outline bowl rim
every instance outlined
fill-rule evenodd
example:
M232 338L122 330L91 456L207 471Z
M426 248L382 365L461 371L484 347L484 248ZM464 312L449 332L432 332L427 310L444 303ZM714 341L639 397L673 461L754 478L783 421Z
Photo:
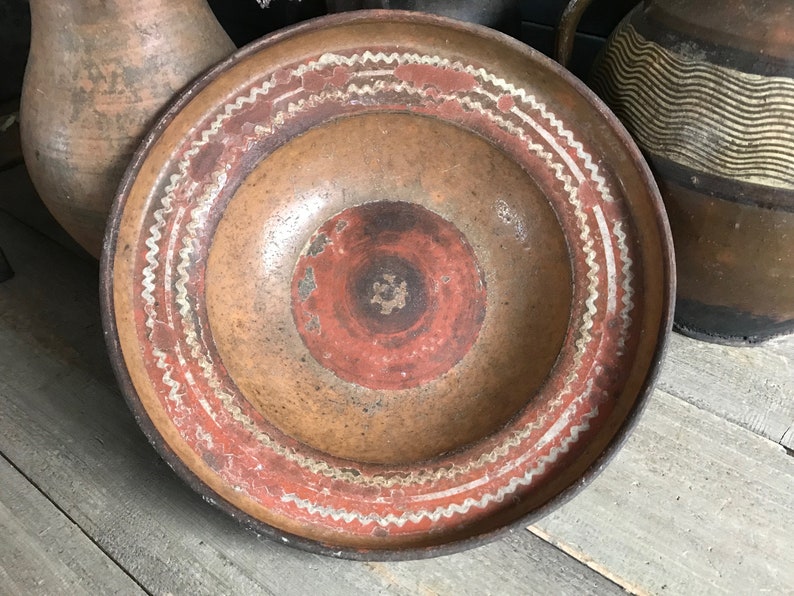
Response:
M625 128L606 104L580 80L559 64L523 42L490 28L445 17L410 11L377 9L330 14L307 20L271 33L242 47L197 77L165 107L138 147L121 180L112 205L105 232L100 261L100 308L105 339L112 367L123 396L145 436L162 458L187 485L205 500L257 534L278 542L317 554L359 561L397 561L425 559L457 553L490 543L518 529L523 529L572 499L604 470L623 446L638 422L647 404L665 358L673 323L676 279L672 235L659 191L646 160ZM595 109L611 128L648 191L654 219L661 239L662 277L665 281L661 293L659 332L649 367L633 404L605 448L594 458L584 473L564 489L527 514L498 528L479 534L435 545L391 548L362 548L329 544L285 531L254 518L225 500L196 475L176 454L159 433L137 394L123 356L115 316L113 281L119 226L129 192L152 147L179 112L220 74L241 60L292 36L336 25L383 20L393 22L435 25L490 39L525 57L528 63L538 63L566 82Z

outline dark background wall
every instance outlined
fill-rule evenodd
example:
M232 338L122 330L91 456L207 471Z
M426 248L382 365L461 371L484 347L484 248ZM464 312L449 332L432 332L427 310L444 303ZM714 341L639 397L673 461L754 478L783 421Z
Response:
M30 21L28 3L23 0L0 0L0 104L18 97L21 86L28 51L30 36Z
M242 45L285 25L324 14L325 0L273 0L267 9L261 9L255 0L209 0L210 5L229 34L238 45ZM30 16L27 0L0 0L0 86L0 103L12 101L19 96L29 43ZM583 18L571 66L572 72L583 77L604 39L637 0L593 0L593 6ZM567 0L520 0L521 25L520 36L523 41L549 55L552 51L555 28Z
M573 53L569 67L573 73L584 79L595 56L603 45L606 39L620 21L641 0L592 0L591 6L584 15L579 26ZM550 56L553 52L555 34L559 19L569 0L521 0L522 31L521 36L522 41Z

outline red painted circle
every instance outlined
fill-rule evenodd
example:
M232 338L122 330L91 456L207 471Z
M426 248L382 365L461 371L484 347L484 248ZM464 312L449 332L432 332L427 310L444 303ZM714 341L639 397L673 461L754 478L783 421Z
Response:
M315 233L299 258L292 280L292 311L299 333L312 356L342 379L371 389L407 389L430 381L445 373L463 358L477 338L486 311L486 285L474 253L462 233L451 223L422 206L405 202L378 201L347 209L325 222Z

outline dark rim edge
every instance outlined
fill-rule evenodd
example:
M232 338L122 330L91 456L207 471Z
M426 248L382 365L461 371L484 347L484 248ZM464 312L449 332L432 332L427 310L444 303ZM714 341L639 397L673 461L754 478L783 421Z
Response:
M708 343L717 344L732 347L756 347L773 340L792 335L794 330L784 331L762 335L734 336L729 336L703 330L694 326L675 321L673 325L673 330L678 333L689 338Z

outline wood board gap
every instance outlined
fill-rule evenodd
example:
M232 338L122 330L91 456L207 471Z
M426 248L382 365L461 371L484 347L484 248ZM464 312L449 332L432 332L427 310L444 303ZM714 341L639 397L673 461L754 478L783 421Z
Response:
M786 438L790 435L794 435L794 426L790 426L779 438L774 438L766 434L763 434L762 430L753 428L746 423L725 412L721 412L716 409L692 400L676 391L674 387L670 387L661 383L657 383L654 390L661 391L674 398L682 401L701 411L705 412L722 419L733 426L740 428L753 434L756 436L782 448L789 454L794 454L794 450L786 444Z
M674 332L670 339L670 348L655 387L692 405L777 444L790 449L794 448L794 403L790 398L794 391L794 336L785 336L754 347L725 346L692 339Z
M526 529L531 533L543 540L574 560L586 566L603 577L610 582L627 593L637 596L650 596L650 593L631 583L613 572L593 559L587 556L581 551L575 549L566 543L556 540L552 536L535 525L530 525Z
M62 515L92 544L110 561L136 585L145 593L150 596L154 594L140 583L137 578L133 575L110 553L98 542L80 526L80 525L70 514L48 495L37 483L8 457L4 453L0 452L0 457L4 461L21 476L57 510Z

